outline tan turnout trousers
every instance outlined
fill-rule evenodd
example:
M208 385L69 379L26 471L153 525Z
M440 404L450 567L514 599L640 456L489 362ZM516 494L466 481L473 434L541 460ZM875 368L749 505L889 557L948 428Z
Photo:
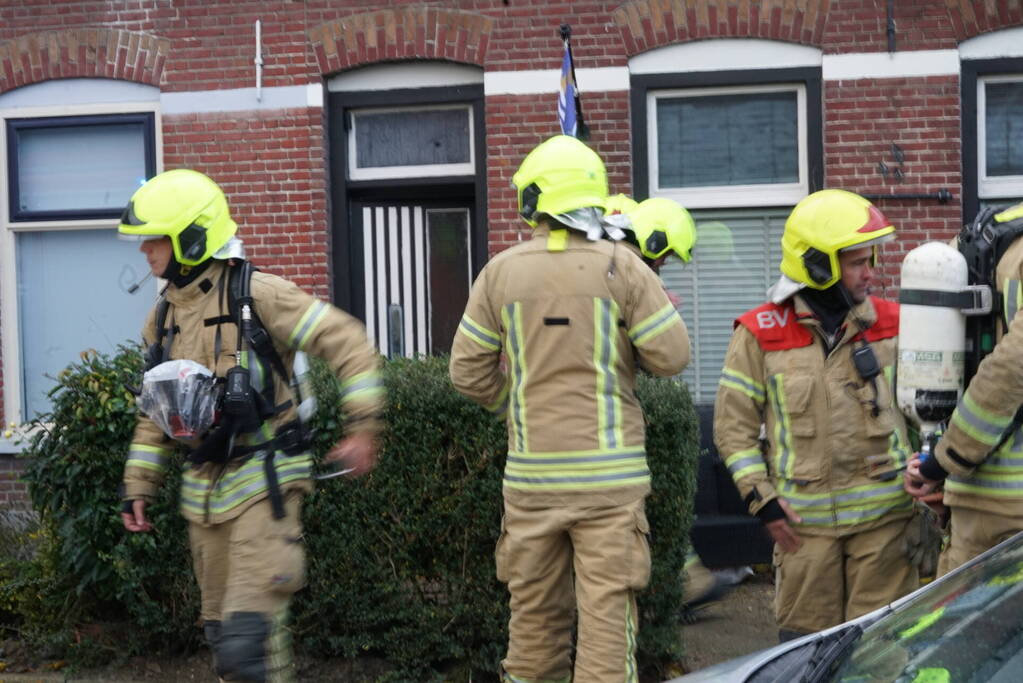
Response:
M270 634L265 643L267 682L294 680L294 673L289 634L286 625L288 607L292 594L305 585L305 553L302 541L301 514L302 493L292 491L285 496L286 517L274 520L269 500L265 499L247 509L238 517L216 525L206 526L193 522L188 523L194 569L201 592L201 619L205 622L224 621L234 612L254 612L263 614L270 621Z
M995 512L985 511L969 508L957 507L953 509L950 523L951 535L949 543L940 555L937 576L942 576L1019 532L1023 529L1023 518Z
M525 508L505 500L501 535L496 550L497 579L507 583L511 594L510 642L507 657L502 663L506 681L525 683L571 681L578 683L622 683L638 681L635 658L638 623L635 592L648 585L650 571L648 528L642 499L627 504L602 507L569 507ZM577 609L579 637L573 678L571 659L571 634Z
M800 534L803 545L794 553L784 553L776 546L774 553L776 576L775 610L779 628L802 633L816 632L875 610L916 589L919 585L918 573L908 560L902 548L902 538L908 521L903 518L872 529L840 537Z

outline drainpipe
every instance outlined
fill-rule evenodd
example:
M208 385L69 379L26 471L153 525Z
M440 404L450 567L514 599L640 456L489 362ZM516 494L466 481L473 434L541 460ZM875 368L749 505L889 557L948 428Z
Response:
M896 32L894 16L894 0L887 0L887 26L886 30L887 36L888 52L893 54L896 50Z
M254 62L256 69L256 97L257 101L261 101L262 74L263 62L261 47L261 20L257 19L255 23L255 55Z

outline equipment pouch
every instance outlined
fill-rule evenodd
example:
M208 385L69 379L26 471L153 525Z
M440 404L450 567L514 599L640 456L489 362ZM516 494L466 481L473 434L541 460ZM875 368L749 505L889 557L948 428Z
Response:
M813 400L815 378L807 375L792 375L788 374L783 378L784 404L787 411L791 429L793 435L799 437L813 437L816 433L816 421L813 409Z
M634 590L642 590L648 585L651 571L651 561L648 536L650 531L649 524L644 511L640 509L635 512L635 533L629 554L628 587Z
M507 548L506 549L507 542L506 519L504 514L501 515L501 524L499 537L495 549L495 560L496 578L503 583L508 583L510 576L508 565Z

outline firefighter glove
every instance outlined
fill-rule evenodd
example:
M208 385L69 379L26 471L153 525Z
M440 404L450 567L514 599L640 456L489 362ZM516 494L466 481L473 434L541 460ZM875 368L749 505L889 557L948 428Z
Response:
M910 563L916 567L921 577L932 576L936 573L938 558L942 543L942 534L938 517L927 505L915 501L913 515L906 527L903 538L903 548Z

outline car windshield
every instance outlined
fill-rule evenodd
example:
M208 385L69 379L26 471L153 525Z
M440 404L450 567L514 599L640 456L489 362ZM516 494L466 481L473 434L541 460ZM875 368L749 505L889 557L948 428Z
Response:
M1020 680L1023 669L1023 537L1022 533L975 565L943 580L867 628L855 647L831 680L849 682L949 683L980 682L1007 683Z

